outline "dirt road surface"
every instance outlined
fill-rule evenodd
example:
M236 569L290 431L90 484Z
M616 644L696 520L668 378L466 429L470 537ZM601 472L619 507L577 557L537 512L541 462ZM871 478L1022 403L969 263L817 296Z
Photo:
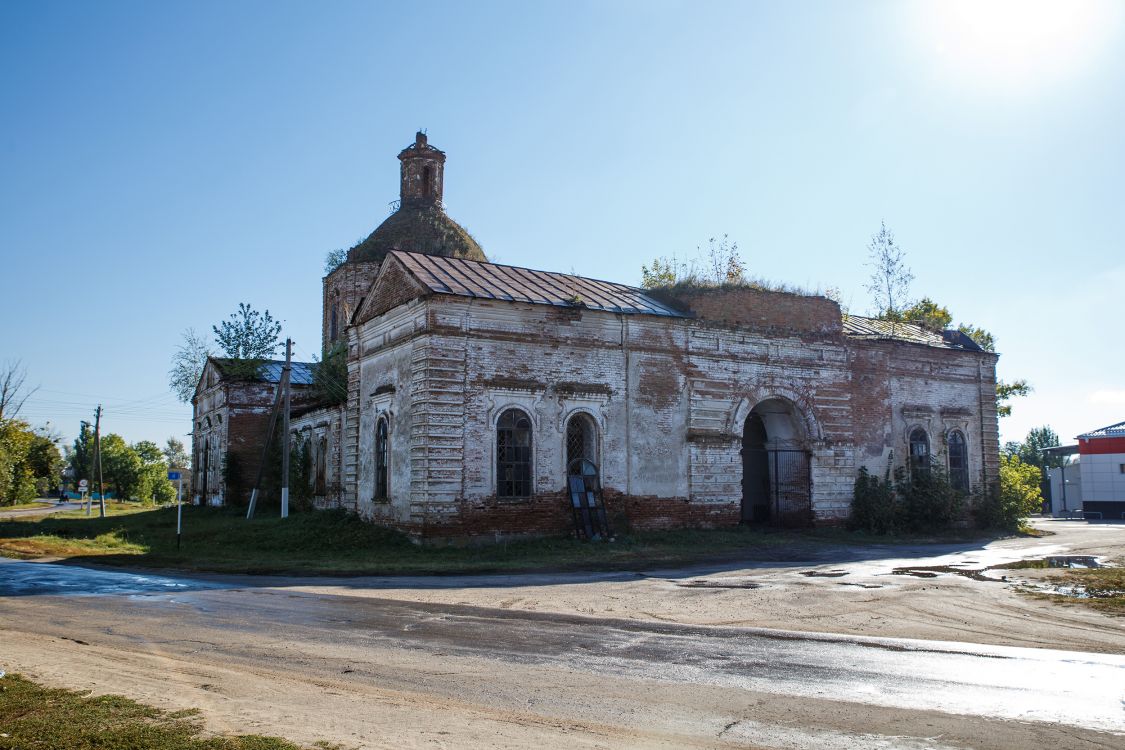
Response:
M927 579L892 573L897 568L938 566L976 570L1009 560L1056 554L1121 555L1125 527L1072 523L1050 525L1061 533L1041 540L1008 540L983 547L866 548L800 564L624 574L335 580L166 577L7 561L0 564L0 666L52 685L119 693L168 708L199 707L213 731L274 733L303 743L325 740L357 748L594 747L943 748L1113 748L1125 746L1125 631L1120 618L1020 597L1010 582L974 579L951 573Z

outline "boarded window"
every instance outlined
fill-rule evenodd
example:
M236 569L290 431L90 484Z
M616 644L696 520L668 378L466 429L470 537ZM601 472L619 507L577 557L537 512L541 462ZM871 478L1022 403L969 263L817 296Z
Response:
M950 482L955 489L967 493L969 489L969 479L966 444L963 434L957 430L952 430L948 436L948 461Z
M326 483L328 444L327 437L321 437L318 445L316 467L316 478L314 490L314 494L320 496L326 495Z
M375 479L374 498L379 499L388 499L388 424L386 418L380 418L376 424L375 447Z
M531 479L532 435L530 418L519 409L509 409L500 416L497 425L497 443L496 447L497 473L497 496L507 498L522 498L531 496Z
M912 477L919 477L930 474L930 448L928 436L922 428L915 428L910 435L910 468Z

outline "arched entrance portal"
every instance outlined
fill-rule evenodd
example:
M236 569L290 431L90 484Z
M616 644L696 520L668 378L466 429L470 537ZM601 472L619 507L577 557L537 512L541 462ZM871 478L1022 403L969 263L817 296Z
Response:
M806 526L812 523L810 464L804 420L793 403L781 399L767 399L753 408L744 423L742 446L743 473L741 519L745 523L769 523L787 526Z

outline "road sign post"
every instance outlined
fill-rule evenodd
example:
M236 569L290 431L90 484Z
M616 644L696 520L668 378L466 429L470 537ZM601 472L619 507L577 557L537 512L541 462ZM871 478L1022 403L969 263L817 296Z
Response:
M88 517L91 513L91 508L88 499L88 494L87 494L89 485L87 479L81 479L78 483L78 488L82 503L86 505L86 514Z
M181 546L182 522L182 480L181 473L177 471L168 471L168 480L177 482L177 528L176 532L177 540L177 551Z

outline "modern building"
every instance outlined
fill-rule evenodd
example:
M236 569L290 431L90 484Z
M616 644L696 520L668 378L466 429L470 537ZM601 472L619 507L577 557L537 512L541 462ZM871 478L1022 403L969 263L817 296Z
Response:
M1082 506L1087 518L1125 519L1125 421L1078 435L1081 472Z

